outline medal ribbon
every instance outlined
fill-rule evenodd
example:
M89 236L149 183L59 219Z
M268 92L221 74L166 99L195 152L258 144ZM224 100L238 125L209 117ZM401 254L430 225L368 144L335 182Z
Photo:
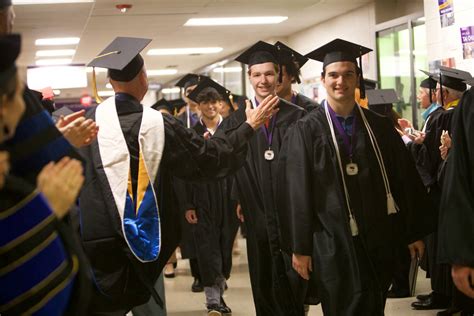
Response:
M261 128L266 137L269 148L270 149L272 145L273 137L273 133L276 121L276 115L275 115L270 119L270 123L268 124L270 128L269 130L267 126L266 127L267 123L263 126ZM260 104L259 103L255 97L255 101L256 107Z
M333 123L336 129L338 134L342 137L345 150L350 159L352 160L353 152L353 145L356 132L356 117L355 115L353 116L352 135L351 134L352 142L351 140L344 129L341 122L340 121L337 117L336 114L333 109L329 106L328 107L328 111L331 117Z

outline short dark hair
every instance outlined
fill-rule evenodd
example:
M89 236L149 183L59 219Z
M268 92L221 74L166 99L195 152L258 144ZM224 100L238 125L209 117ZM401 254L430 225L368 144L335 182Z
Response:
M196 99L197 103L212 103L220 101L224 100L223 99L223 98L215 89L211 87L208 87L204 89L197 95Z
M291 82L294 84L295 83L299 82L299 78L301 74L300 71L299 67L296 62L290 61L292 62L284 63L281 65L285 67L286 74L288 75L288 76L293 78Z

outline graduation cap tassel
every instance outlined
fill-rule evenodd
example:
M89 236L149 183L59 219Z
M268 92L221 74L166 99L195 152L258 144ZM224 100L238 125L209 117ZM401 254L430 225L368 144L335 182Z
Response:
M279 73L278 82L281 83L282 83L283 71L283 65L281 64L279 64Z
M362 64L362 56L360 56L359 59L359 67L360 71L359 84L360 97L361 99L365 99L366 95L365 94L365 88L363 75Z
M102 98L99 96L97 86L96 76L95 67L93 67L92 76L93 93L96 101L99 104L103 102Z
M442 77L441 72L439 78L440 89L441 105L444 109L444 103L443 90Z
M392 214L396 214L398 208L392 194L390 193L391 192L387 193L387 210L389 215Z

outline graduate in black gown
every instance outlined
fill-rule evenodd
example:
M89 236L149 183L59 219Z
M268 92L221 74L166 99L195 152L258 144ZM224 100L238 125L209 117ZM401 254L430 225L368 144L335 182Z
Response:
M293 266L303 278L309 279L310 275L315 279L324 315L383 315L386 295L392 278L394 257L400 245L408 246L413 257L424 253L421 239L433 229L426 205L427 197L412 160L400 137L389 120L357 105L354 98L355 88L359 85L364 98L361 68L355 60L371 50L337 38L305 56L323 62L322 82L328 92L328 99L289 129L280 155L277 197L281 200L278 207L286 207L293 257Z
M186 203L190 208L186 213L186 218L192 227L199 269L202 283L206 297L206 304L209 316L217 312L230 315L231 311L226 305L222 297L225 289L227 279L229 279L232 266L232 248L239 224L235 214L236 202L231 200L231 190L232 182L229 177L221 180L204 183L191 183L185 199ZM224 118L218 113L225 99L227 103L231 102L229 98L230 92L211 79L201 81L188 97L198 104L201 115L200 120L193 128L198 134L207 137L212 137L218 129L222 128Z
M452 132L451 118L463 92L466 90L466 85L463 81L471 77L470 73L457 69L440 66L440 74L431 76L437 82L436 98L438 102L444 109L431 117L428 122L425 135L423 141L420 146L413 145L417 150L417 167L432 200L434 205L433 214L433 218L438 218L438 211L440 203L441 189L443 185L440 177L443 173L444 165L439 149L441 145L441 137L446 130L449 134ZM428 271L430 277L432 292L427 295L420 295L416 298L419 299L411 304L416 309L439 309L448 307L452 304L453 288L450 265L444 264L439 264L437 261L438 236L436 231L427 238L427 250L426 255ZM458 310L454 305L448 311L447 315L451 314L450 310ZM413 153L413 146L410 151Z
M285 134L288 127L306 113L303 109L280 98L278 114L256 133L249 143L247 156L245 164L236 174L234 178L235 191L243 211L244 223L247 230L247 247L250 277L254 302L257 315L292 315L303 313L303 306L304 294L291 292L287 273L297 277L289 265L289 257L285 265L284 253L281 251L279 226L275 202L275 194L277 167L279 152ZM276 85L278 80L279 65L278 54L274 46L264 42L259 41L235 59L249 66L248 75L256 96L249 101L254 108L258 108L264 99L275 94ZM229 122L241 120L242 111L238 111L229 117ZM295 301L298 294L302 300L299 304ZM295 284L300 280L296 279Z
M300 93L292 90L292 84L301 84L300 73L300 69L309 59L279 41L275 43L275 47L279 50L280 55L281 69L276 90L277 95L283 99L304 108L308 112L318 106L317 102Z
M224 132L218 131L210 140L205 140L194 131L186 128L176 119L140 104L149 87L143 59L138 53L152 40L118 37L91 62L89 66L109 68L110 81L116 94L99 105L89 113L101 128L97 140L81 151L87 161L85 183L79 199L82 243L91 264L96 287L88 315L123 315L136 306L147 302L151 294L159 306L163 303L153 287L159 274L178 244L180 231L175 229L176 217L173 197L170 175L179 176L186 179L214 179L225 176L240 167L245 159L246 143L263 122L276 112L277 99L267 99L259 109L247 109L248 120L234 129Z
M199 266L197 258L197 253L192 232L192 227L185 219L184 214L193 206L186 203L187 192L191 190L190 184L178 178L173 179L173 186L178 199L179 208L183 216L181 216L182 235L180 245L181 255L183 259L189 259L189 262L191 274L194 279L191 288L191 292L203 292ZM199 109L196 103L187 96L195 89L198 84L205 76L189 73L182 77L175 85L182 88L182 98L186 103L184 112L177 116L178 119L184 127L190 128L194 127L199 121Z
M472 235L472 228L474 224L474 192L473 188L474 170L472 163L474 143L473 133L474 113L474 88L470 88L463 96L453 115L452 122L455 127L452 136L452 146L447 161L446 171L441 200L438 235L438 262L448 264L452 267L452 274L455 286L465 295L460 296L463 313L460 315L474 315L474 245ZM470 80L469 84L474 86L474 80Z

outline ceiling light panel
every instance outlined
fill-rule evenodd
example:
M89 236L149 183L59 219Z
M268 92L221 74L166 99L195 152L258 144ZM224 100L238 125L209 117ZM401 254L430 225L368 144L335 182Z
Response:
M187 21L183 26L215 26L238 25L247 25L270 24L277 24L283 22L289 18L286 16L263 16L259 17L233 17L211 18L192 18Z
M80 39L79 37L70 37L66 38L52 38L38 39L35 41L35 45L38 46L48 46L69 45L75 45L79 43Z
M75 49L62 49L58 50L40 50L36 52L36 57L53 57L70 56L74 56L74 55L76 51Z
M76 3L90 3L95 1L93 0L13 0L13 4L16 5L27 5L46 4L57 4Z
M36 65L39 66L62 65L64 65L71 64L72 60L73 59L68 58L64 58L62 59L42 59L36 60Z

